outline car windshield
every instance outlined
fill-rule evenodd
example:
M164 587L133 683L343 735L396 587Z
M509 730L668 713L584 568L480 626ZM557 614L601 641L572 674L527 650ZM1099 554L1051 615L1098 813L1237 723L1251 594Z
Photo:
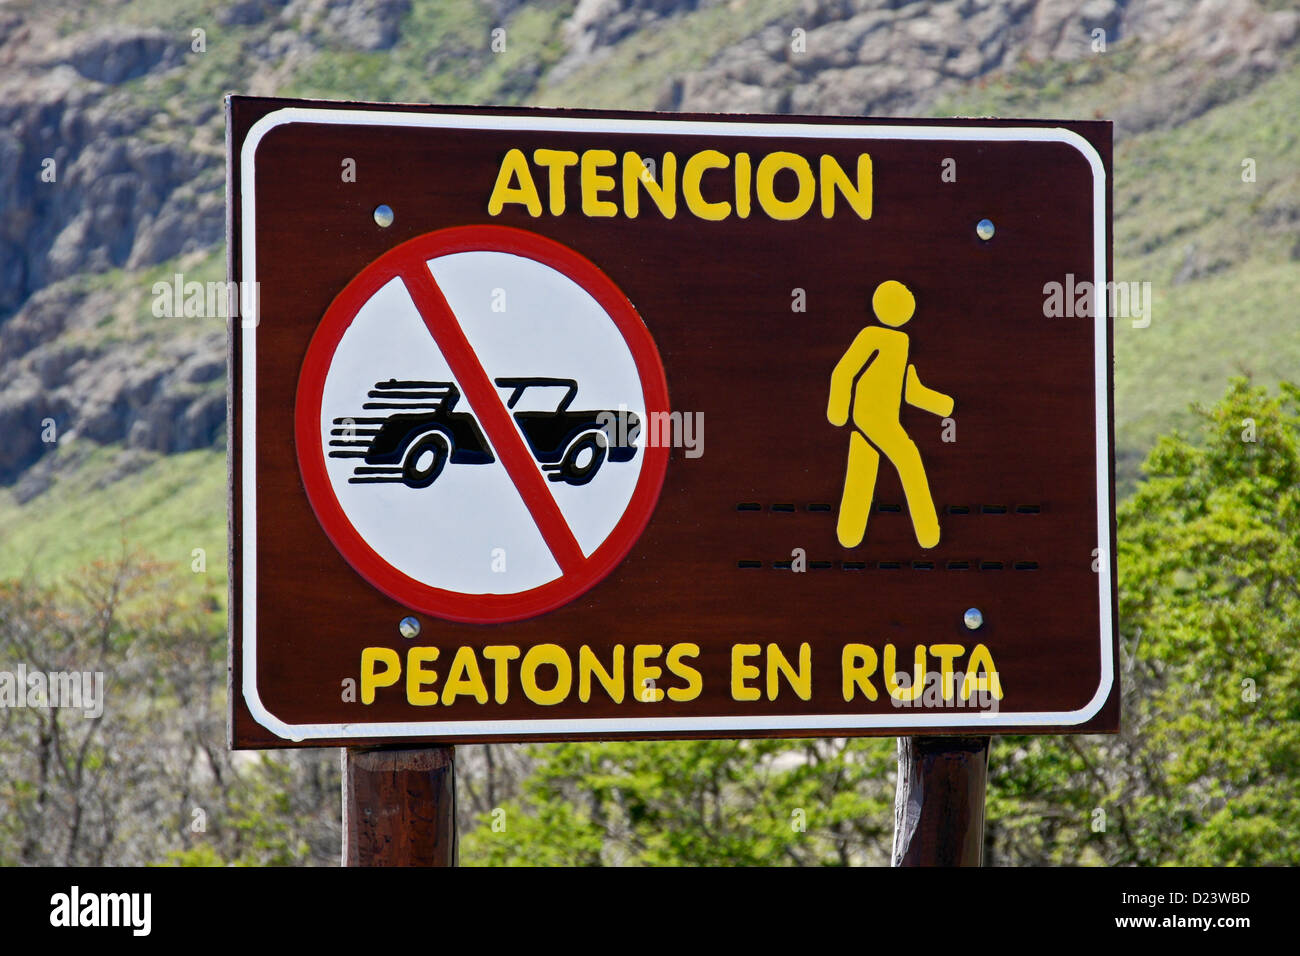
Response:
M567 383L543 384L530 385L523 390L517 401L511 409L513 413L526 412L554 412L569 390ZM503 399L508 401L515 389L498 386Z

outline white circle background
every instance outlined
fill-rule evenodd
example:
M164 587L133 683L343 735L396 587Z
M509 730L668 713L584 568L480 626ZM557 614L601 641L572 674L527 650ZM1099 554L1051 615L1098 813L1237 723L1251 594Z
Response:
M448 462L437 479L427 488L413 489L401 483L348 483L361 459L325 459L328 479L340 506L358 533L386 563L425 585L467 594L510 594L529 590L560 577L562 573L494 448L495 463L475 465ZM572 378L580 384L570 410L617 410L623 405L646 425L643 391L632 354L614 322L589 293L561 272L531 259L502 252L473 251L432 258L427 264L490 379L533 377ZM382 417L383 411L362 409L370 390L387 379L454 382L462 395L454 410L475 412L400 279L393 279L363 305L340 340L324 383L320 426L322 445L328 452L334 418ZM578 486L544 480L585 555L591 555L608 537L627 508L639 478L645 451L640 447L630 462L605 461L591 482ZM513 411L553 409L565 392L550 386L527 391ZM496 391L504 406L511 390L498 387Z

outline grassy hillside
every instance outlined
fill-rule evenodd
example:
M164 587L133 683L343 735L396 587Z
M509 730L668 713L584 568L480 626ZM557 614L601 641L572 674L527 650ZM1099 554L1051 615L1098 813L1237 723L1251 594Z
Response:
M24 505L17 504L13 489L0 489L0 577L19 576L33 570L38 580L64 576L98 560L113 560L126 551L143 553L164 566L174 566L179 576L192 576L199 590L223 607L226 601L226 468L224 451L202 450L167 456L127 452L119 448L77 447L75 440L54 454L76 458L75 466L59 470L49 489Z
M1123 320L1116 322L1116 439L1122 492L1131 488L1137 464L1159 434L1188 424L1190 404L1216 401L1230 376L1247 373L1263 385L1297 376L1300 365L1300 247L1294 231L1300 219L1300 132L1295 123L1295 109L1300 100L1300 64L1294 64L1249 92L1173 128L1117 136L1115 155L1115 279L1150 283L1154 299L1150 327L1136 328ZM1101 104L1127 105L1151 78L1154 64L1118 53L1079 64L1027 65L968 97L941 104L942 115L1016 115L1028 117L1091 117ZM1243 182L1243 159L1255 160L1255 183Z

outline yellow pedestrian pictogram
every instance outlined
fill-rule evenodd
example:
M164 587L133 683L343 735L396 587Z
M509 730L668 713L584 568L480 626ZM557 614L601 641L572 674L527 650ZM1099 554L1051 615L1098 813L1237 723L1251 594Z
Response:
M849 456L837 526L838 541L845 547L856 547L864 538L873 500L881 452L890 460L900 476L918 543L925 549L934 548L940 541L940 528L924 467L917 447L899 422L902 401L943 418L952 414L954 398L921 385L915 366L908 362L909 335L896 329L910 321L915 311L915 297L903 283L891 279L880 284L872 297L872 307L878 320L890 329L871 325L860 331L832 373L827 419L837 427L848 423L851 408L854 428L850 437Z

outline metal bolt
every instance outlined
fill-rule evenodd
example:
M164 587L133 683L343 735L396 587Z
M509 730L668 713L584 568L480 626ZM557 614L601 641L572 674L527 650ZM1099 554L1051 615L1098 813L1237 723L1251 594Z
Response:
M375 208L373 215L375 222L381 227L385 228L391 225L394 220L394 214L392 208L385 204L381 204Z
M399 631L404 638L413 639L419 635L421 630L421 626L418 620L411 616L407 616L402 619L399 624Z
M981 239L986 241L991 239L995 232L995 227L993 223L990 219L985 218L980 220L976 227L977 234Z
M963 618L965 626L970 630L974 631L982 627L983 623L983 616L981 611L977 608L968 608L964 613Z

